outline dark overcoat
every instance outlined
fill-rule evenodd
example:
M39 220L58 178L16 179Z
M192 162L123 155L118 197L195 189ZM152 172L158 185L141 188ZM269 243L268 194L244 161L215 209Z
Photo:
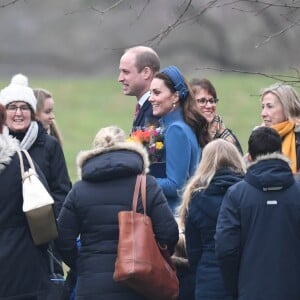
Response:
M224 195L228 188L242 179L242 176L227 168L221 168L216 173L207 189L195 192L192 196L187 216L185 232L188 257L190 265L196 274L195 291L195 300L232 300L231 295L225 291L220 269L215 252L215 248L214 235L219 211Z
M82 152L78 158L80 173L82 179L75 183L67 197L58 220L60 236L58 240L58 246L64 261L77 273L76 300L130 300L145 299L126 286L113 280L113 275L118 243L118 212L125 210L129 211L132 207L132 200L134 187L137 175L148 168L146 151L141 146L134 143L120 143L119 145L108 150L98 149ZM168 206L162 191L152 176L147 176L147 213L152 219L155 235L157 240L168 245L168 249L172 253L178 238L178 229L177 224ZM79 251L76 245L76 238L79 234L82 243ZM141 205L140 201L137 209L141 212Z
M28 151L33 159L39 166L46 178L50 189L50 191L55 203L55 209L57 216L62 206L66 196L71 188L71 183L68 172L64 155L63 151L60 145L56 139L52 136L48 134L42 126L40 122L38 122L39 128L38 135L35 141Z
M46 246L42 246L38 247L34 245L29 229L25 215L22 210L23 199L22 194L22 181L20 171L20 163L16 151L18 147L9 136L7 137L0 135L0 232L0 300L19 300L40 295L44 299L42 295L47 291L49 280L49 271L47 259L47 251ZM42 174L38 174L45 185Z
M300 300L300 287L299 283L300 269L300 183L295 181L286 157L278 154L270 154L259 158L250 166L244 179L229 189L221 206L216 231L216 251L227 289L240 300L266 299L279 300Z

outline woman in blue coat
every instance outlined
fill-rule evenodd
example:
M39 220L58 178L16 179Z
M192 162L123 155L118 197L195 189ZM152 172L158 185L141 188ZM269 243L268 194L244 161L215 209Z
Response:
M151 94L149 100L152 104L154 116L160 117L160 125L164 131L164 152L163 159L165 162L165 172L160 176L156 176L158 184L162 187L163 191L174 214L175 214L181 200L180 193L184 185L193 174L199 162L201 154L201 147L204 147L210 139L208 131L208 121L201 115L196 106L196 102L190 87L180 71L176 66L170 66L165 68L155 75L151 83L150 88Z
M33 242L26 218L22 210L23 201L22 190L22 181L20 167L20 162L16 152L19 146L17 141L11 137L2 134L3 126L5 119L5 108L0 104L0 205L0 272L0 300L29 300L46 299L49 282L49 269L47 259L47 250L46 246L35 246ZM47 184L41 173L38 175L45 185ZM39 172L38 166L36 171Z
M217 219L219 211L224 195L229 187L242 179L244 175L245 171L243 159L241 155L233 144L222 139L217 139L212 141L204 148L200 164L194 175L185 188L183 195L183 202L180 208L180 223L185 225L185 233L188 258L191 268L196 272L195 291L195 300L232 300L231 296L225 292L222 278L215 253L215 248L214 237Z
M123 130L114 126L100 129L95 138L93 149L79 153L77 160L80 180L76 182L67 197L58 219L59 235L57 244L64 261L77 275L76 293L75 300L141 300L145 298L124 285L113 280L114 269L117 251L119 230L118 225L118 212L132 209L133 193L137 175L148 170L149 165L147 153L141 144L126 141L126 136ZM178 227L161 189L152 176L147 176L146 196L147 200L147 213L151 218L156 239L161 243L166 244L171 255L178 240ZM81 245L79 250L76 243L76 238L80 235ZM138 211L142 213L142 206L139 200Z

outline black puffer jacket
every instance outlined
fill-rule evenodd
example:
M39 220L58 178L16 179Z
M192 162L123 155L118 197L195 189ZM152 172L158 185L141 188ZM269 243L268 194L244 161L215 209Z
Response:
M41 295L46 292L49 284L49 273L47 259L47 249L44 247L39 247L35 246L32 240L26 218L22 210L23 199L22 196L22 183L19 159L16 153L17 146L10 137L0 136L0 237L0 300L10 300L25 299L39 295L44 299L46 297ZM43 175L39 174L42 181ZM46 183L44 178L44 185Z
M77 271L77 290L76 299L92 300L96 299L125 300L144 299L122 284L114 282L113 277L118 241L118 212L124 210L131 210L134 187L137 175L148 168L147 154L144 150L133 143L120 143L109 151L98 149L87 151L80 154L78 160L82 179L75 184L66 199L58 220L59 234L58 245L64 260L70 267ZM171 253L172 253L178 239L178 229L177 224L168 206L162 191L152 176L147 176L147 213L152 219L155 234L158 241L166 243ZM76 238L79 234L81 239L81 247L78 252L76 245ZM137 209L141 211L141 204Z

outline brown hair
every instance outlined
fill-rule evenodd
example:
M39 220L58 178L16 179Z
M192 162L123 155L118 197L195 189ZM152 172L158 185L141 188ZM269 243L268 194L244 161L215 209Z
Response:
M195 93L197 87L201 87L200 88L205 90L212 96L213 96L216 100L217 96L216 90L212 83L208 79L204 78L203 79L193 78L190 82L190 84L194 93Z
M48 91L44 89L40 88L37 88L33 90L35 96L37 100L37 104L36 109L37 113L41 110L43 106L46 99L51 98L52 98L52 94Z
M135 65L139 73L143 70L144 67L148 67L152 70L154 74L159 71L160 67L160 61L159 57L155 51L152 48L144 46L138 46L127 49L125 52L130 52L135 54Z
M6 111L5 107L1 104L0 105L0 134L4 133L3 132L3 128L5 124L6 118Z
M51 93L48 90L40 88L35 88L33 91L36 98L37 99L36 114L38 114L42 108L46 99L51 98L53 97ZM62 141L62 137L55 120L53 120L51 126L50 124L50 129L48 133L56 138L60 145L62 146L63 142Z

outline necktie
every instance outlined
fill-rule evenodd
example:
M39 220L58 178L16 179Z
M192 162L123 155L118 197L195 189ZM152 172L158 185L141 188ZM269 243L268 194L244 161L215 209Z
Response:
M134 119L135 121L139 113L141 107L139 103L137 103L136 106L134 115Z

